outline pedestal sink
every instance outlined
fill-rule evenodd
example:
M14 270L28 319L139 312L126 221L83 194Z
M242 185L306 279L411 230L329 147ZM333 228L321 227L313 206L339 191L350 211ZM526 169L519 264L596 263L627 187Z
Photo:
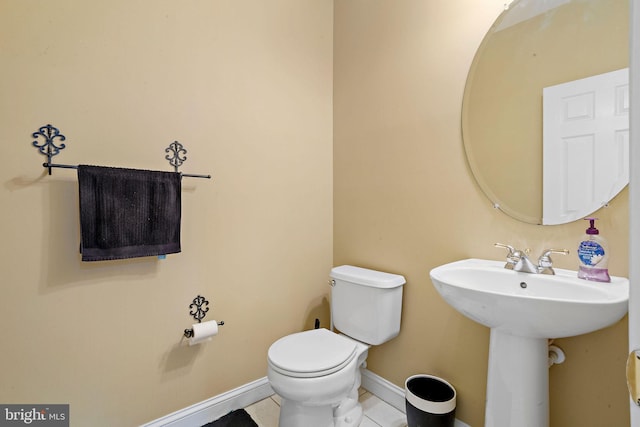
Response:
M490 337L485 427L545 427L549 426L548 339L580 335L610 326L624 317L628 308L629 284L627 278L612 276L611 283L592 282L578 279L575 271L555 269L555 275L530 274L504 269L504 262L476 259L467 259L446 264L431 270L430 275L435 288L447 303L467 317L491 329Z

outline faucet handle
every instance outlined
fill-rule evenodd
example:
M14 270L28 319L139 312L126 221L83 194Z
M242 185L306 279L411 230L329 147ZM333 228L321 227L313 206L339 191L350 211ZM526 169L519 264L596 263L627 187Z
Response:
M513 269L514 265L516 265L522 256L521 251L515 249L513 246L505 244L499 243L495 243L493 246L503 248L508 250L507 259L506 263L505 268L509 269Z
M542 268L548 268L552 267L552 261L550 256L552 253L568 255L570 250L564 249L545 249L540 256L538 260L538 266Z
M503 248L509 251L509 253L507 253L507 259L511 261L514 257L516 253L516 248L510 245L506 245L503 243L495 243L492 245L498 248Z
M507 249L509 251L507 257L509 257L513 255L515 251L515 249L513 246L505 244L500 243L496 243L495 242L494 247L498 247Z

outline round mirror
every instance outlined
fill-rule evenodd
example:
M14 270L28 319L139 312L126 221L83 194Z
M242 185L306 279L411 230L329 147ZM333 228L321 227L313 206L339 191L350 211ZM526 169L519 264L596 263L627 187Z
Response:
M472 63L465 88L462 111L462 127L464 146L470 168L480 187L495 206L516 219L533 224L561 224L587 216L610 201L628 182L628 85L619 80L628 76L629 1L623 0L516 0L500 15L483 40ZM608 134L599 134L602 123L594 119L604 107L599 103L609 95L601 96L603 90L612 90L615 95L609 102L613 112L605 119ZM608 89L599 89L602 77L614 75L619 79L605 85ZM564 134L567 126L571 127L571 134ZM626 113L626 131L623 125Z

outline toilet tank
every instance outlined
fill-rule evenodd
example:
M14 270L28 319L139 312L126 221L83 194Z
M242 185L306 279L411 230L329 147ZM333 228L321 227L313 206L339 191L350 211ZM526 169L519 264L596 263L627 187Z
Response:
M332 322L337 330L359 341L373 345L381 344L397 336L400 330L402 303L402 291L405 280L404 276L347 265L332 268L330 276L332 280L331 303Z

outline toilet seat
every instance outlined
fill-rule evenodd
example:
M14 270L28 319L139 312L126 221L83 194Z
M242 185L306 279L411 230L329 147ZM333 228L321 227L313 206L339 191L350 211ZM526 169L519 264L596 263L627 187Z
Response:
M344 368L356 355L357 345L354 341L325 329L321 328L292 334L284 337L273 343L268 352L268 360L274 370L284 375L301 378L319 377L331 374Z

